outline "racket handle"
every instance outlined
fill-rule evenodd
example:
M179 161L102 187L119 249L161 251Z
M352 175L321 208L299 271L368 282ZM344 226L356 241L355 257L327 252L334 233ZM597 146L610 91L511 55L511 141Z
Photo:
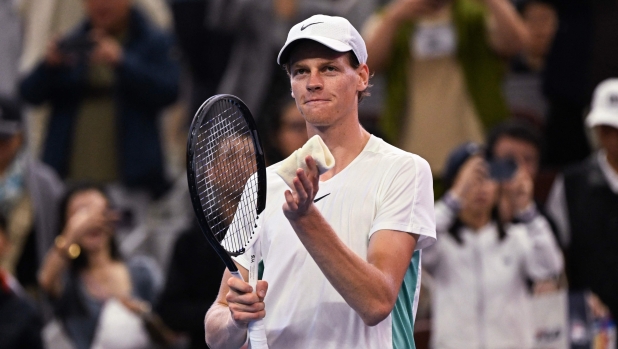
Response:
M244 281L244 278L243 278L241 273L238 271L230 271L230 272L232 275L234 277L243 281Z
M257 321L250 322L248 326L249 340L249 349L268 349L268 346L266 337L265 328L262 320L255 320Z

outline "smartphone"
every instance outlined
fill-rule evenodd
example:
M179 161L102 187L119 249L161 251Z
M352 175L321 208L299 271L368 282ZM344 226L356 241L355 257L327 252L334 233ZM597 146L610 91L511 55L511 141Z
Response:
M506 181L512 179L515 174L517 170L517 164L514 159L510 158L505 158L503 159L494 159L489 161L489 174L491 178L497 181Z

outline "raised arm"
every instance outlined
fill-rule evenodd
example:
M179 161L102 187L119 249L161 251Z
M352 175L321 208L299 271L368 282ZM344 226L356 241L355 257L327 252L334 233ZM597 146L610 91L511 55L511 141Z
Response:
M368 53L368 64L372 71L379 72L383 70L390 60L393 42L398 30L404 23L418 19L422 15L428 13L434 8L429 0L394 0L386 6L382 13L374 15L368 22L367 28L364 31L365 40Z
M562 272L564 262L562 254L552 233L550 225L546 218L537 212L535 208L532 207L524 224L530 244L525 257L525 266L527 274L536 281L540 281L556 277Z
M529 39L529 33L521 17L517 12L511 1L507 0L485 0L489 13L489 37L491 46L498 54L506 56L512 56L517 54L522 50Z

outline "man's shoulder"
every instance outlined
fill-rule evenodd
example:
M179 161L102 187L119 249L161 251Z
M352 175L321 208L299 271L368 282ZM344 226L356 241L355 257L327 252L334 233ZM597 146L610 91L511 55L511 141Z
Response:
M388 164L395 165L395 168L408 167L412 167L416 169L421 169L425 168L429 169L429 165L427 161L419 155L403 150L392 145L377 137L373 137L375 141L365 150L374 154L381 161Z

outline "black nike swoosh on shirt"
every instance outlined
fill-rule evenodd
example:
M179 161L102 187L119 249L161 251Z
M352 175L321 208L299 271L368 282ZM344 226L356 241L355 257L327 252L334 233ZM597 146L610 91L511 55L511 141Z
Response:
M323 196L316 199L314 199L314 203L316 203L325 197L331 194L329 193L324 195Z
M302 31L308 27L312 25L313 25L321 23L325 23L323 22L317 22L309 24L308 24L304 26L301 27L301 31Z

